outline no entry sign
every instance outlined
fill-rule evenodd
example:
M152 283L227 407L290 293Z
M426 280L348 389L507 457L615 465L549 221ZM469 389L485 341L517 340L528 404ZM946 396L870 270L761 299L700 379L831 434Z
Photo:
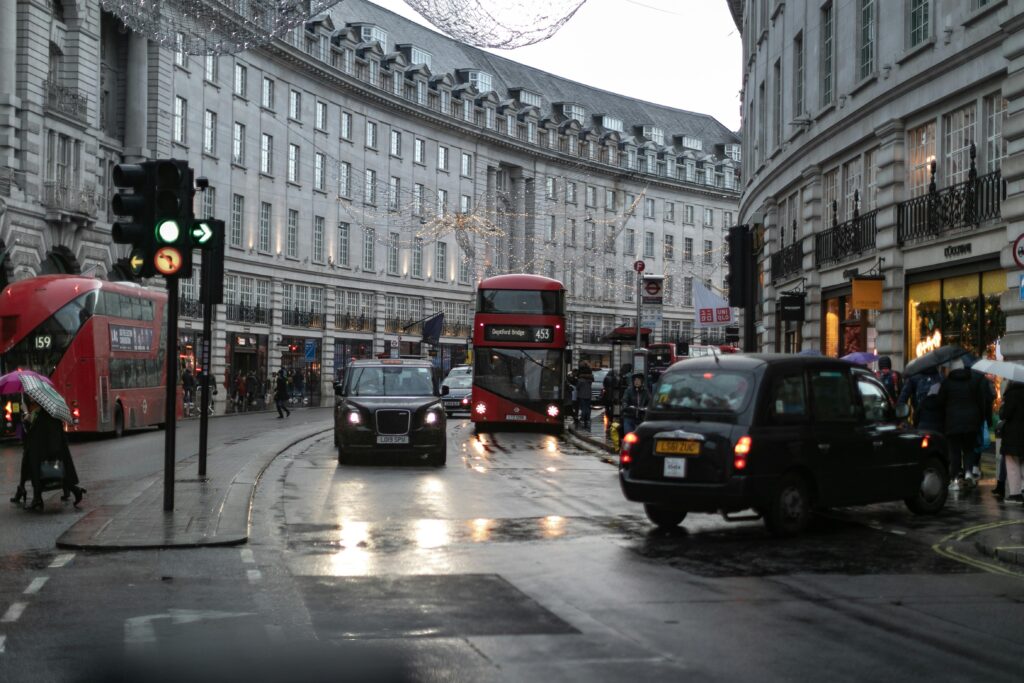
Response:
M641 260L636 260L633 265L633 269L637 272L640 273L644 272L645 268L645 262Z
M1013 243L1013 255L1015 262L1019 268L1024 268L1024 234L1019 235Z

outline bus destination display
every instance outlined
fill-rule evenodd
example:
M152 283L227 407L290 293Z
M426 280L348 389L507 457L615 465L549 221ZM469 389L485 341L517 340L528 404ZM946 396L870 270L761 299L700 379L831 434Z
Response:
M504 325L487 325L484 330L484 336L486 341L511 342L547 343L554 340L554 328L550 326Z

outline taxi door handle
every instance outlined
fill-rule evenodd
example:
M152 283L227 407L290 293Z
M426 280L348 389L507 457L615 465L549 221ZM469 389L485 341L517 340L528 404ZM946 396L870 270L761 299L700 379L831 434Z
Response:
M819 443L818 446L819 451L826 453L828 452L830 448L830 444L828 443Z

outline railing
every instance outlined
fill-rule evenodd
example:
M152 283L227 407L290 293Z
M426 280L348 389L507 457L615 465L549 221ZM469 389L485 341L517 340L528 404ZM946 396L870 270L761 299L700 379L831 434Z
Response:
M43 181L40 203L45 207L95 217L96 215L100 198L95 189L90 188L80 189L52 180Z
M594 344L603 343L607 335L610 334L611 330L587 330L583 332L583 343L589 343Z
M447 337L469 337L472 333L472 325L467 323L446 322L446 321L443 326L441 335Z
M375 331L375 319L369 316L363 315L344 314L335 317L335 329L342 331L371 332Z
M876 247L877 228L876 223L877 209L853 218L823 232L815 235L815 260L816 266L820 267L840 262L859 255Z
M308 311L300 311L296 309L283 311L283 316L282 323L289 326L306 328L311 329L325 329L325 318L323 313Z
M203 307L201 301L194 299L180 296L178 310L180 316L197 319L201 319L203 314Z
M45 80L43 85L46 96L46 107L50 109L77 119L84 123L87 119L88 107L88 96L76 89L61 85L50 80Z
M386 319L384 326L384 333L392 333L414 335L418 335L422 334L422 321L391 319Z
M269 325L272 319L272 309L237 303L230 303L226 305L226 314L227 320L234 322L239 322L248 324Z
M971 178L964 182L938 191L933 181L928 194L898 204L897 223L897 241L901 246L904 242L936 237L958 229L977 227L982 221L1001 218L1001 202L1006 196L1006 185L1001 176L1002 171L998 170L983 176Z
M770 256L770 271L773 282L781 280L799 273L802 269L803 265L803 239L785 247Z

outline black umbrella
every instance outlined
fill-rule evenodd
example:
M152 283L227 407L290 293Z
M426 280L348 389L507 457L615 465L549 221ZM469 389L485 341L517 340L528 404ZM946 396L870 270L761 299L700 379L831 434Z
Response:
M946 345L925 354L910 362L904 369L904 375L909 376L932 370L968 354L967 350L958 345Z

